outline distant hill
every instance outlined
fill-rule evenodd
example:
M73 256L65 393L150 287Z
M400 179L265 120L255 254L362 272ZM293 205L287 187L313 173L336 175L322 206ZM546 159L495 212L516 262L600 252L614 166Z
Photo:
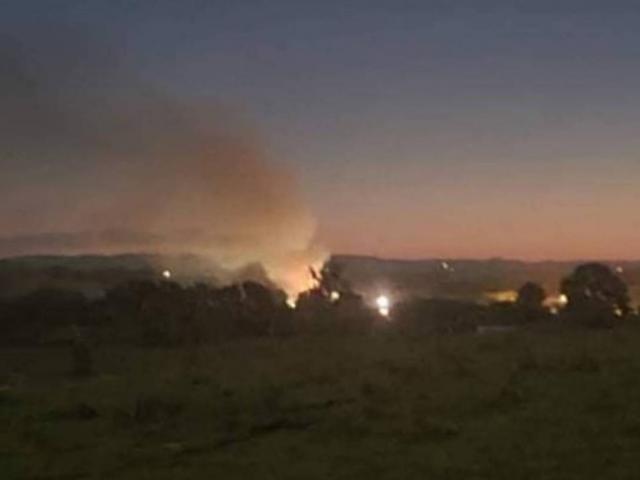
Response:
M0 259L0 296L17 296L40 288L55 288L79 291L90 297L99 295L110 286L132 280L152 278L156 275L153 266L152 256L140 255L129 255L107 256L98 255L64 256L42 255L44 256L30 256Z
M148 269L154 262L156 256L141 254L124 254L122 255L79 255L75 256L57 255L40 255L24 256L0 259L0 268L11 267L24 267L40 269L53 268L59 267L77 270L123 269L128 270L137 270Z
M580 261L553 261L531 262L496 258L492 259L435 259L401 260L352 255L333 255L329 262L342 270L343 276L356 290L370 299L384 291L398 298L411 296L453 298L487 302L490 295L514 291L527 281L539 282L549 293L556 292L561 278L573 270ZM210 283L225 283L232 280L252 279L266 283L271 283L260 265L250 265L236 272L223 269L204 258L194 255L163 256L148 254L122 254L124 255L28 256L0 259L0 296L18 295L38 288L51 287L77 290L91 296L98 295L112 285L134 279L158 279L165 269L171 271L173 279L180 281L206 281ZM621 270L620 274L630 287L634 303L640 302L640 261L606 261L612 268Z
M203 257L189 254L178 255L130 254L121 255L42 255L24 256L0 259L0 296L17 296L41 288L58 288L79 291L88 296L96 296L102 294L104 290L117 284L133 280L156 280L161 278L163 272L170 271L171 279L181 282L192 282L201 281L213 284L227 283L234 281L254 280L269 285L273 284L260 264L249 264L237 270L230 270L222 268Z
M516 290L527 281L533 281L540 284L550 293L556 292L562 278L583 261L550 261L530 262L497 258L491 259L430 259L408 260L384 259L366 256L342 255L333 255L331 263L341 269L343 275L356 290L372 297L382 291L391 292L398 297L413 296L456 298L478 301L487 300L489 294ZM640 301L640 261L611 261L606 263L617 270L631 288L632 297L636 301Z

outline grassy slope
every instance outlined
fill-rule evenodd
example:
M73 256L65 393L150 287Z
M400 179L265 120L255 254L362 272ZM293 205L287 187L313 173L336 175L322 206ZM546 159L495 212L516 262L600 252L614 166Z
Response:
M407 339L383 335L365 338L305 338L240 342L203 350L197 359L179 350L115 350L95 352L99 375L87 380L69 379L67 350L0 350L0 420L0 478L133 478L350 479L359 478L534 479L637 478L637 456L640 446L640 330L628 327L614 331L570 331Z

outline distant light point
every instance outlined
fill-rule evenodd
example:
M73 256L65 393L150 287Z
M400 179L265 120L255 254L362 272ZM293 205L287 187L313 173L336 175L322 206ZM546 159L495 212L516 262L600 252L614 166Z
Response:
M385 295L381 295L376 298L376 303L379 314L385 317L389 317L391 303L389 297Z
M171 274L170 270L164 270L162 273L162 277L167 280L171 278L172 274Z

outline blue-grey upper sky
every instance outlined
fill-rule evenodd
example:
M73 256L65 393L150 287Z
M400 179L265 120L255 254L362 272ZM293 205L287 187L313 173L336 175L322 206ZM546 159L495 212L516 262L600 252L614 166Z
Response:
M136 76L171 95L192 102L212 101L237 113L259 131L274 159L293 170L318 221L320 237L331 250L405 257L428 256L504 256L534 258L640 257L640 238L637 184L640 179L640 3L629 1L302 1L4 1L0 7L0 29L28 44L46 44L59 29L81 30L118 51L119 61L135 68Z

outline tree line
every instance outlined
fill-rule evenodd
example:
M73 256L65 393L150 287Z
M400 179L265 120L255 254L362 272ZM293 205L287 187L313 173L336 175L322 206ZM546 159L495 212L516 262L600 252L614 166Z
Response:
M76 292L58 289L39 289L23 296L0 301L0 343L7 345L34 345L77 342L78 338L100 344L124 344L154 346L194 345L246 337L277 336L330 333L351 334L372 332L382 328L412 333L450 333L474 331L481 325L517 326L547 321L565 321L593 327L611 327L635 315L630 305L628 289L623 280L607 266L599 263L588 263L579 266L560 282L559 290L566 300L561 312L553 312L545 305L546 291L537 284L529 282L519 288L516 302L485 305L448 299L407 299L392 307L389 318L383 317L349 286L336 266L327 266L319 272L311 271L316 285L298 296L295 308L290 307L285 292L252 281L221 287L200 283L184 286L168 280L133 280L109 288L102 297L91 300Z

